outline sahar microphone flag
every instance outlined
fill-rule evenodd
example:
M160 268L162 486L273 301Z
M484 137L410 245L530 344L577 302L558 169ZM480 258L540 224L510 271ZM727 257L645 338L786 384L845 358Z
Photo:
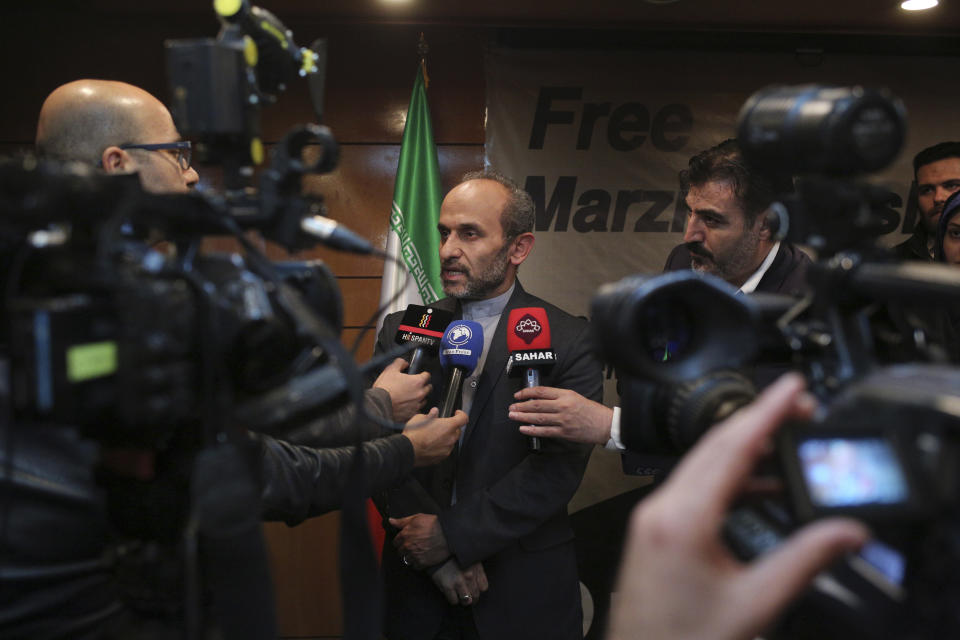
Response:
M410 304L429 305L441 297L442 289L440 274L438 220L442 198L436 147L434 143L427 99L425 61L421 58L413 88L403 134L391 212L386 254L402 260L410 276L391 259L385 262L380 298L381 317L378 321L378 331L386 314L404 309Z
M534 369L539 370L554 364L556 357L552 347L549 323L545 309L541 307L512 309L508 317L507 346L511 361L511 371L518 369Z
M540 374L555 363L556 355L552 348L549 323L545 309L541 307L512 309L508 318L507 345L509 355L508 372L522 372L525 388L540 386ZM530 451L537 452L541 450L540 438L534 436L529 439Z

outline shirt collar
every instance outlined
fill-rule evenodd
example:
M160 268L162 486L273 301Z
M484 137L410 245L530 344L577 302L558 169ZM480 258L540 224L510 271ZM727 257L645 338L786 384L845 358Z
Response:
M466 320L477 320L501 315L506 305L513 293L516 285L516 280L505 293L489 299L463 301L462 306L463 313L462 318Z
M743 293L753 293L761 280L772 264L776 257L781 244L779 240L770 250L758 269L749 277L738 290Z

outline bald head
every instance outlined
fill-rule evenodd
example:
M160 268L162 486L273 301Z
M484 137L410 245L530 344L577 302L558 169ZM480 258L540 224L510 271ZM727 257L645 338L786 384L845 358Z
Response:
M166 149L162 151L126 147L135 144L168 144L180 139L169 110L159 100L144 90L124 82L85 79L68 83L59 87L48 96L41 109L36 136L36 151L42 157L57 161L73 161L101 167L108 173L137 173L144 188L151 192L166 193L186 191L198 182L198 174L191 168L181 168L176 150Z
M157 119L173 128L172 119L164 105L149 93L135 86L122 82L84 79L71 82L57 88L46 99L41 109L37 130L36 145L38 154L51 159L63 161L78 161L95 165L101 161L101 154L107 146L144 141L144 136L149 135L152 122Z

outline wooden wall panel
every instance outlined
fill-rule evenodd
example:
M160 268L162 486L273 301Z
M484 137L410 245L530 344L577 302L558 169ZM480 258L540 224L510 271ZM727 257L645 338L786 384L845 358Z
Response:
M333 513L309 520L292 528L282 523L268 523L263 526L272 565L280 635L284 637L337 636L342 633L342 604L339 583L339 513Z

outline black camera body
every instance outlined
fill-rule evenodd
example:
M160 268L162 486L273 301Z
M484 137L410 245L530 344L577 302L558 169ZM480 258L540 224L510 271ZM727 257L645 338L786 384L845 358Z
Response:
M960 371L949 362L924 318L960 300L955 267L932 264L897 264L873 243L883 229L884 196L872 187L851 182L848 177L883 167L899 151L905 128L902 105L885 91L806 86L769 88L752 96L741 112L738 141L747 163L763 169L775 183L795 182L795 188L770 209L772 226L784 238L813 247L819 258L807 272L811 292L802 300L762 294L742 295L715 277L688 272L627 278L601 289L593 303L593 323L601 357L617 369L622 391L621 441L636 453L681 455L712 425L753 399L753 383L760 387L785 370L801 370L825 408L810 423L786 425L778 437L774 467L787 488L786 500L764 499L734 507L723 532L737 554L750 559L774 547L804 521L838 514L860 518L873 525L877 540L821 576L799 606L785 617L775 636L791 638L840 633L849 638L951 637L960 633L956 602L960 596L957 497L960 487ZM884 334L874 323L896 314L901 323Z

